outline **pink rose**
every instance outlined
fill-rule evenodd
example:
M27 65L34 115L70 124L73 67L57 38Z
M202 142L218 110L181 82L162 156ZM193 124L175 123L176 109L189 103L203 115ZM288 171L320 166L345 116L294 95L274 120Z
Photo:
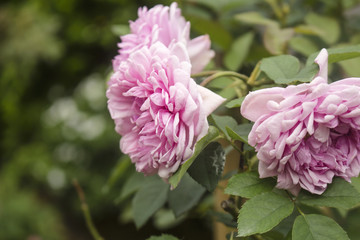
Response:
M175 43L169 48L159 41L149 47L145 46L130 54L127 60L120 63L110 80L107 92L109 111L116 124L116 131L122 135L120 146L123 153L128 154L136 166L137 171L142 172L147 175L158 173L161 177L166 179L174 173L193 153L195 143L207 133L208 127L207 116L223 102L223 98L200 86L190 77L191 67L186 47L182 42Z
M351 177L359 176L360 165L360 78L349 78L327 84L327 67L328 53L324 48L314 61L320 66L319 72L312 82L284 88L277 87L251 92L245 99L241 108L241 115L255 123L249 135L249 144L255 146L259 163L259 173L262 178L273 176L277 176L278 188L287 189L296 195L302 187L312 193L322 194L335 176L341 177L350 182Z
M139 18L135 21L130 23L130 27L131 33L121 37L122 42L117 45L120 47L119 54L113 61L114 70L116 70L120 64L120 62L126 60L131 53L145 46L149 47L153 44L158 41L169 47L177 42L182 42L186 46L192 66L191 72L194 73L200 72L208 63L215 53L210 48L211 43L208 35L203 35L191 40L190 39L190 23L185 20L181 15L181 10L178 8L176 3L172 3L170 7L167 6L157 5L149 10L145 7L139 8L138 13Z

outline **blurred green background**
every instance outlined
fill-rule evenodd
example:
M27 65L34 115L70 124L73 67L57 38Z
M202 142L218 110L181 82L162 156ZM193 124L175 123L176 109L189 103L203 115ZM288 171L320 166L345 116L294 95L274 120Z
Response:
M129 19L136 20L137 8L144 5L151 6L160 3L169 5L170 1L96 0L13 0L0 2L0 221L0 240L26 239L30 240L49 239L91 239L90 234L86 228L72 179L76 178L83 188L96 225L105 239L144 239L153 234L168 232L186 239L211 239L211 222L200 208L201 214L187 215L186 219L175 220L168 209L162 209L141 231L137 231L131 220L131 199L119 199L121 188L134 169L126 160L120 161L119 139L106 107L106 82L111 71L111 60L116 54L120 34L126 33ZM252 1L238 0L215 1L209 0L179 1L187 20L191 20L194 35L209 33L218 56L210 66L249 74L260 59L269 56L281 54L292 54L303 59L322 48L360 43L360 8L358 0L330 1L291 0L285 1L256 0ZM359 58L333 66L333 76L360 75ZM236 91L225 78L219 83L212 88L228 99L236 97ZM359 217L359 211L355 210L349 215L353 220L348 223L344 220L344 226L356 235L356 225L352 225ZM207 209L211 208L212 200L208 193L203 199L202 204Z

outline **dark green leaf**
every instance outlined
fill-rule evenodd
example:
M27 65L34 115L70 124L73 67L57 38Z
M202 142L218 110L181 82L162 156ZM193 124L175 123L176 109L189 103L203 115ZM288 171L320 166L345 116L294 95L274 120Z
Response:
M220 212L210 212L210 215L214 216L216 221L220 222L227 226L232 228L236 228L237 226L237 224L234 219L232 215L228 213Z
M270 231L266 233L262 234L262 238L265 240L280 240L284 239L284 235L281 233L277 231L273 230L271 231Z
M252 198L245 203L240 210L238 218L238 236L247 236L259 233L263 233L269 231L278 224L285 218L291 214L293 210L294 206L293 202L288 198L284 197L272 192L268 192L256 196Z
M291 82L299 81L302 82L308 82L312 81L317 73L318 73L319 69L318 65L314 63L306 66L297 73L294 77L289 79L288 81Z
M160 208L164 205L167 199L168 192L170 187L161 179L157 176L147 177L147 181L144 184L136 194L132 202L132 206L134 218L135 223L138 228L142 227L151 216Z
M345 231L332 219L325 216L314 214L308 215L301 215L296 218L293 228L292 233L292 239L295 240L349 240L349 239Z
M137 191L144 183L146 179L146 178L143 174L138 172L134 172L126 181L122 189L121 190L120 196L114 201L117 203L119 203L130 195Z
M271 79L276 83L281 84L285 84L290 82L292 82L288 80L291 79L297 74L299 70L300 64L297 58L290 55L283 55L279 56L271 57L269 58L265 58L261 63L260 67L261 71L265 72L267 76Z
M241 107L241 105L243 101L246 98L244 97L240 97L242 98L238 98L230 101L225 105L227 108L234 108Z
M248 143L248 136L252 128L253 124L240 124L231 129L228 127L226 127L226 130L231 139L237 140L241 141L245 143Z
M191 177L203 186L209 191L212 192L216 188L217 184L221 177L223 170L225 162L225 153L222 147L219 143L215 142L209 144L198 156L195 161L191 166L188 171Z
M234 71L238 70L241 66L247 55L250 49L250 47L253 41L254 35L254 33L250 32L241 36L235 40L234 41L231 46L229 51L226 54L224 58L224 63L226 67L230 70Z
M160 235L162 236L152 236L146 240L179 240L179 239L171 235L165 234Z
M323 206L340 208L347 209L351 208L360 203L360 194L351 184L340 178L335 178L332 183L328 185L327 190L321 195L315 195L310 193L306 191L301 191L297 199L301 203L312 206Z
M306 56L308 56L312 54L314 52L318 51L319 49L314 42L309 39L304 37L298 36L299 37L294 37L289 41L289 45L296 51Z
M229 116L221 116L213 115L212 113L211 117L214 122L215 125L226 135L227 139L230 139L230 137L227 132L226 129L226 127L229 127L231 129L235 128L238 125L235 119Z
M219 131L216 127L210 126L207 135L202 138L196 143L193 155L186 161L174 175L169 178L169 184L170 182L172 188L176 188L178 185L181 179L188 169L193 163L197 157L206 146L210 143L215 140L219 137Z
M225 191L226 194L239 196L247 198L251 198L264 192L270 192L274 187L276 183L276 180L272 178L266 178L260 179L258 174L254 172L244 172L233 176L229 181Z
M285 218L291 214L294 208L293 202L288 198L284 197L272 192L268 192L256 196L252 198L245 203L240 210L238 220L238 236L243 237L252 235L258 233L262 233L266 232L270 230L278 224Z
M170 207L173 211L176 217L180 216L180 215L189 210L198 202L205 191L206 190L195 181L187 174L185 174L182 180L177 188L169 192L169 205Z
M358 57L360 57L360 45L356 45L354 46L350 46L335 48L331 48L327 49L329 56L328 62L329 64L341 61ZM319 53L320 52L316 52L314 53L308 57L306 64L309 65L313 63L315 61L314 60Z
M252 25L258 25L271 26L275 25L278 26L278 24L276 21L266 18L263 16L258 12L245 12L247 13L243 13L235 15L235 19L240 22Z
M193 15L187 15L185 18L191 22L191 27L201 34L207 34L209 35L212 42L217 44L224 49L228 49L231 44L232 40L232 36L230 34L219 22L210 20Z
M360 193L360 177L353 177L355 178L351 178L351 186L352 184L359 193Z
M114 167L108 180L106 184L103 189L103 192L107 193L120 178L124 176L127 171L129 170L131 165L132 165L129 157L125 155L124 155L118 162L116 166Z

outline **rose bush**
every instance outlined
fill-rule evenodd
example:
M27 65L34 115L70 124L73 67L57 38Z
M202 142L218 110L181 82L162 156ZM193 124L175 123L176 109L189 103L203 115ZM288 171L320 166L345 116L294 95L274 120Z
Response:
M320 69L317 75L311 82L283 88L277 87L251 92L245 99L241 108L241 114L246 118L255 122L249 136L249 144L255 146L259 163L259 173L262 178L273 176L277 176L277 187L290 190L296 196L301 187L314 194L322 194L336 175L348 181L359 174L360 166L360 78L348 78L328 84L327 74L328 54L324 48L315 60Z

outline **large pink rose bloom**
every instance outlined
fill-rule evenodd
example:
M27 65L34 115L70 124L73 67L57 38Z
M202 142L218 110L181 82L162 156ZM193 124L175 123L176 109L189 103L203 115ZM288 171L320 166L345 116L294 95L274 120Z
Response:
M277 87L251 92L245 99L241 108L242 115L255 123L249 135L249 144L255 146L259 163L259 172L261 177L277 176L277 187L290 190L295 195L303 188L314 194L322 194L335 175L341 177L348 181L359 174L360 166L360 78L351 78L340 80L330 84L327 83L327 67L328 53L324 48L314 61L320 66L319 72L312 82L284 88Z
M161 177L166 179L174 173L193 153L195 143L207 133L208 127L207 116L225 100L223 98L202 87L198 86L190 76L191 66L186 48L181 42L174 44L170 49L158 41L149 48L145 46L130 55L127 61L122 61L109 82L107 93L109 110L116 125L116 131L122 135L120 146L123 153L128 154L136 166L137 171L142 172L147 175L158 173Z
M208 35L203 35L191 40L190 39L190 23L186 21L181 14L181 10L178 8L176 3L172 3L170 7L167 6L157 5L149 10L145 7L138 9L138 18L135 22L130 22L130 27L131 33L121 37L122 42L117 45L120 47L119 54L113 61L114 70L116 70L120 63L128 58L131 53L145 46L149 47L153 44L158 41L169 47L177 42L182 42L186 46L192 66L191 72L194 73L200 72L208 63L215 53L210 48L211 43Z

